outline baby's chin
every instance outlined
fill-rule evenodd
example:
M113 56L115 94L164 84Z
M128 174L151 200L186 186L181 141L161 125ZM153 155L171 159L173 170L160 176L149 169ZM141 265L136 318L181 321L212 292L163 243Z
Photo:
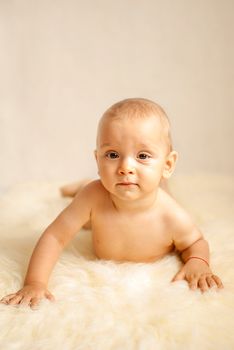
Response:
M116 185L114 190L113 193L117 198L124 200L135 200L140 198L142 194L141 195L141 191L138 185L136 184L132 184L130 185Z
M138 184L115 184L112 186L108 186L104 183L102 183L104 187L111 195L120 200L127 201L131 201L138 200L144 197L146 194Z

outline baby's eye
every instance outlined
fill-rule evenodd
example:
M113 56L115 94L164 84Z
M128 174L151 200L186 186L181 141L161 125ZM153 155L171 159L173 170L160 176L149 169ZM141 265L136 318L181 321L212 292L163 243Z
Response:
M118 153L113 151L109 151L111 152L107 152L106 155L107 158L115 159L118 158Z
M150 155L146 153L139 153L138 158L142 160L146 160L150 158Z

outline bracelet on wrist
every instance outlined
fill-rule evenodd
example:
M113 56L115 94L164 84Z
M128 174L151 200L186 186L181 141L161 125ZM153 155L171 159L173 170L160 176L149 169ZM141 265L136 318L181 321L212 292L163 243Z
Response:
M195 256L193 256L189 257L186 261L186 263L191 259L198 259L203 261L209 266L208 260L207 262L204 258L203 258Z

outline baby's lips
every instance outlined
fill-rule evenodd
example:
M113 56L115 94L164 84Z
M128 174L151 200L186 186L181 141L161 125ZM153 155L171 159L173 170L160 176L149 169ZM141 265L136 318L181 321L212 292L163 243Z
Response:
M116 184L119 185L123 185L124 187L124 185L128 186L129 185L137 185L137 183L133 181L122 181Z

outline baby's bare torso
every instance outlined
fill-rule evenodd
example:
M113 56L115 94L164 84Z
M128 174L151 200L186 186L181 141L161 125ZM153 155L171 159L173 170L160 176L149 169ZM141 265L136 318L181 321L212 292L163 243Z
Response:
M98 195L98 203L92 212L91 221L93 245L96 256L102 259L121 261L148 262L157 260L174 249L172 234L168 220L168 216L166 212L166 198L167 194L164 195L162 190L160 190L160 195L158 195L157 204L146 210L138 212L119 212L114 206L109 194L105 190Z

